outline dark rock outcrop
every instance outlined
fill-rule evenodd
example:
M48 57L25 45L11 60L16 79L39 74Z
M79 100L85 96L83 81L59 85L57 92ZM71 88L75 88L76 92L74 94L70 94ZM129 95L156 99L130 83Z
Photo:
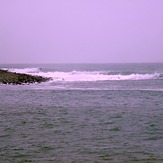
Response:
M46 82L46 81L50 80L50 78L46 78L39 76L35 76L24 74L17 73L6 71L8 70L1 70L0 68L0 83L7 84L23 84L27 83L27 84L31 83L35 83L38 82L36 83Z

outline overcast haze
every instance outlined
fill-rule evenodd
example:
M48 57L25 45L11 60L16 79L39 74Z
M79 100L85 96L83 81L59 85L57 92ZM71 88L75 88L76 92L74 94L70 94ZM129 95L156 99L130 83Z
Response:
M0 63L103 63L126 62L163 62L163 0L0 0Z

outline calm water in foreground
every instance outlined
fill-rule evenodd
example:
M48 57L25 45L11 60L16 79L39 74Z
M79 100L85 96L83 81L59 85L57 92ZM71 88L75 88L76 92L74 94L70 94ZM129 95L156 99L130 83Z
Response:
M81 163L86 162L101 163L128 163L132 162L149 163L163 163L163 68L163 64L83 64L61 65L0 65L0 68L8 69L11 71L43 76L53 78L50 82L38 84L22 85L0 85L0 163L24 163L26 162L39 163L61 162L66 163Z

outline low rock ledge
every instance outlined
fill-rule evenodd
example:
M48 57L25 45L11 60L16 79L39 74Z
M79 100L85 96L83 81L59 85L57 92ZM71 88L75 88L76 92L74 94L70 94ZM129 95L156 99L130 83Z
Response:
M4 70L0 69L0 83L5 84L11 84L18 85L23 84L38 83L45 82L49 80L51 79L49 78L45 78L41 76L35 76L24 74L17 73L13 72L9 72L8 70Z

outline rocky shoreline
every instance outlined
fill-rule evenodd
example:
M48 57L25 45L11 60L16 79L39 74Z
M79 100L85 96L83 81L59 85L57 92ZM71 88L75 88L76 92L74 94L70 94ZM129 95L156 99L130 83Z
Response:
M35 76L24 74L17 73L13 72L8 72L10 71L0 69L0 83L5 84L11 84L18 85L23 84L38 83L45 82L49 80L50 80L50 78L46 78L39 76Z

